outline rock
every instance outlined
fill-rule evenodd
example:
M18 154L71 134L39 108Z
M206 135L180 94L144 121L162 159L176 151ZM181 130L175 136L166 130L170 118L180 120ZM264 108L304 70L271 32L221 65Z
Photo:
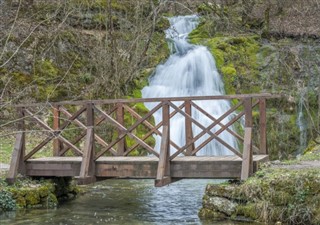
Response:
M238 204L233 202L232 201L222 197L210 197L206 195L205 195L203 199L203 207L207 209L215 210L219 212L223 213L229 216L231 216L232 213L234 213Z
M204 208L201 208L198 215L199 217L200 218L205 219L218 220L222 220L226 219L226 215L222 213L215 210L208 209Z
M236 188L235 186L231 185L218 185L208 184L206 188L206 195L214 197L215 196L220 197L224 197L230 199L234 199L233 194Z

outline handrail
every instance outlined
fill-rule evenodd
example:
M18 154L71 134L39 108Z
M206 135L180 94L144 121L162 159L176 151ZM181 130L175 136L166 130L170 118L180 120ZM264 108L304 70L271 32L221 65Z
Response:
M247 98L262 98L266 99L277 98L281 98L284 96L281 94L274 94L263 93L259 94L251 94L229 95L225 95L205 96L177 97L155 98L149 98L127 99L112 99L94 100L90 100L68 101L54 102L36 103L22 104L10 105L15 108L20 107L28 107L43 106L68 105L77 105L94 104L98 105L103 104L128 103L137 103L150 102L173 101L185 101L190 100L194 101L205 100L222 100L239 99L239 100Z

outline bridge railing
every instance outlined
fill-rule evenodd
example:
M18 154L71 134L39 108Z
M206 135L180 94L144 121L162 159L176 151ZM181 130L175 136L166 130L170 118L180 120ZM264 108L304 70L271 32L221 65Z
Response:
M24 174L25 162L33 157L52 142L52 155L57 157L64 156L82 156L80 179L94 178L94 162L103 156L128 156L137 153L138 148L143 149L145 153L159 158L158 168L156 180L160 186L170 181L170 162L179 155L194 156L211 141L215 140L227 148L234 154L242 158L242 164L241 179L246 179L253 172L253 150L259 154L267 154L266 115L266 99L280 97L276 95L266 94L252 94L248 95L208 96L144 99L121 99L78 101L71 101L22 105L17 105L18 125L18 131L8 178L13 180L19 172ZM209 101L230 100L237 100L236 104L217 118L198 105L197 101ZM170 135L170 121L177 114L184 118L185 134L185 144L181 146L174 142ZM31 148L26 150L26 134L31 131L40 137L39 133L44 134L43 140ZM219 136L223 132L228 132L238 140L243 146L242 152L234 148ZM191 115L196 109L211 121L210 125L202 124ZM244 125L244 138L231 127L244 116L245 120ZM253 109L258 105L259 117L259 127L258 131L253 131ZM153 134L160 136L161 140L160 152L156 151L150 141ZM154 103L151 110L137 110L137 105L142 103ZM154 125L153 115L160 110L162 111L162 121ZM259 142L257 147L253 145L252 136L259 132ZM198 127L201 131L193 136L193 126ZM224 119L234 115L226 124ZM138 129L144 129L138 136ZM35 130L34 126L41 129ZM131 144L127 145L128 140ZM217 127L216 131L212 130Z

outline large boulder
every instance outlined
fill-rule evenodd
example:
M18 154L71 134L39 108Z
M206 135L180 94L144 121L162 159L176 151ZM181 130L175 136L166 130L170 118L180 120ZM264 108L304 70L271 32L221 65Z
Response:
M203 199L203 208L214 210L225 214L226 215L230 216L235 212L236 208L238 205L237 203L233 202L232 201L222 197L212 197L205 195Z

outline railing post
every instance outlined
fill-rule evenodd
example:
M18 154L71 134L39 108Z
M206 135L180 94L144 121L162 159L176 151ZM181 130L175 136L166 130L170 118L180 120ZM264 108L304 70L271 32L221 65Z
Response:
M250 98L245 98L244 101L245 121L245 132L243 148L242 167L241 176L241 180L245 180L253 173L253 169L252 142L252 126L253 122L252 117L252 99Z
M24 159L25 153L25 125L24 116L25 118L24 108L18 108L17 110L17 114L19 118L18 127L17 125L18 132L16 136L16 140L13 151L9 170L6 181L10 184L14 184L16 177L18 173L24 175L26 171L26 167Z
M94 111L93 104L88 102L87 107L87 131L85 144L82 161L80 170L80 174L78 182L78 184L84 184L91 183L95 181L95 169L94 152L95 148L94 137Z
M156 187L160 187L168 184L171 183L170 170L170 159L169 161L170 153L170 107L168 101L164 102L162 110L163 124L162 137L161 141L160 154L157 172L157 176L155 181L155 185Z
M192 142L193 138L192 125L192 121L190 118L186 117L185 118L185 132L186 144L188 145ZM191 105L191 101L190 100L186 100L185 103L185 113L191 117L192 115ZM195 148L194 143L192 143L186 150L186 156L191 156L193 151Z
M260 118L259 122L260 130L260 154L264 154L264 155L268 154L267 143L266 125L266 99L264 98L260 98L259 101L259 110Z
M60 130L60 114L59 105L54 105L53 108L53 130L58 131ZM53 156L60 156L61 149L62 145L61 141L56 137L53 141Z
M124 111L123 104L121 103L117 103L116 119L119 124L124 125ZM125 151L125 138L124 138L118 142L117 154L118 156L122 156ZM118 136L119 136L124 132L121 129L118 129Z

